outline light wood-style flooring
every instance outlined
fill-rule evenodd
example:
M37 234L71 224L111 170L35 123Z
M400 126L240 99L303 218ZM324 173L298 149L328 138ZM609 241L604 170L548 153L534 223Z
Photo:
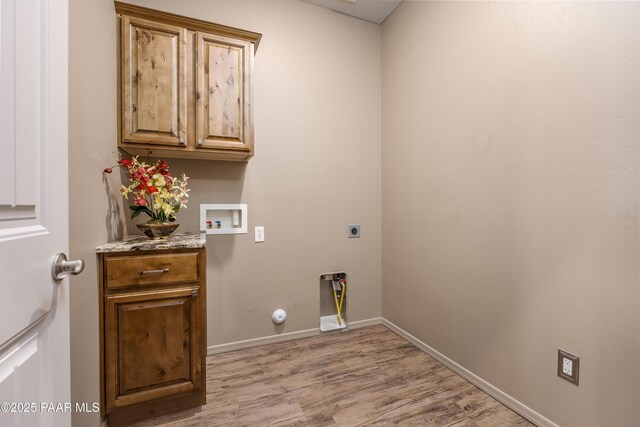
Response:
M142 422L137 426L379 426L391 425L412 426L533 426L530 423L470 383L383 326L373 326L346 332L340 332L210 356L207 359L207 404L200 412L186 411Z

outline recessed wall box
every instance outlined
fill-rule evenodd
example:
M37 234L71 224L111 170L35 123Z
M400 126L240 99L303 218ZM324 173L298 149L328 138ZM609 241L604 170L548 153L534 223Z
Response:
M210 234L246 234L248 221L247 216L247 204L200 204L200 231Z
M346 296L346 285L347 273L343 271L338 272L324 273L320 275L320 332L326 332L336 330L347 329L348 327L346 316L347 316Z

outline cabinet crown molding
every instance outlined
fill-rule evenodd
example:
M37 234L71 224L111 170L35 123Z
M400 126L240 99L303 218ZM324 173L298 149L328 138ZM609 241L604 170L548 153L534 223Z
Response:
M213 33L250 42L254 44L254 52L257 51L262 35L263 34L251 31L209 22L202 20L179 15L126 3L116 1L114 2L116 13L150 20L161 23L183 27L192 30Z

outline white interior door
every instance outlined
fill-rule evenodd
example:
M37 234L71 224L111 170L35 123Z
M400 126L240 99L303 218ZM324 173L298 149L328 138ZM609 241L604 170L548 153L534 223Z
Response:
M51 265L54 254L68 251L67 125L68 121L67 94L68 0L0 0L0 416L0 426L70 426L70 390L68 279L57 283L51 276Z

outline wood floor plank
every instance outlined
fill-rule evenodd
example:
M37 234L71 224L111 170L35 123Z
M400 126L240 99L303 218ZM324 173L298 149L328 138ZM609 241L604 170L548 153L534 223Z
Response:
M138 427L161 426L181 427L202 426L314 426L318 427L341 426L441 426L462 427L533 426L524 419L440 363L381 325L345 331L214 355L207 358L207 404L198 410L184 411L139 423Z

